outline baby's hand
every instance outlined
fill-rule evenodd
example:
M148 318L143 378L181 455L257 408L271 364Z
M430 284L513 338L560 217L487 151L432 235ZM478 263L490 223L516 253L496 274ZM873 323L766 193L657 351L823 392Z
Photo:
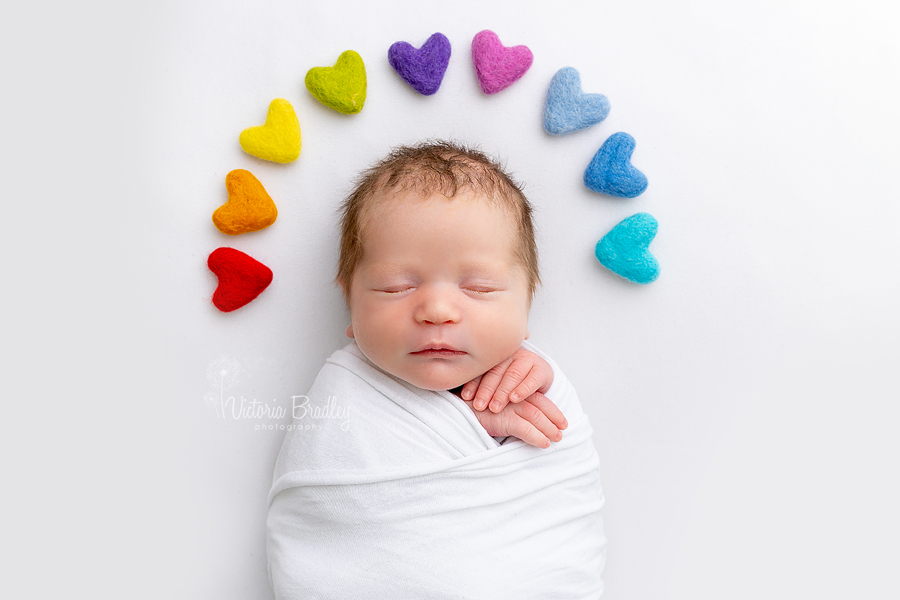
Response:
M545 393L553 383L553 371L549 364L537 354L520 347L511 357L495 366L482 376L477 377L464 385L461 393L463 401L473 400L475 411L481 411L490 404L490 412L499 413L509 402L516 403L528 398L535 392Z
M531 445L547 449L552 441L560 441L562 437L561 429L567 428L567 421L557 406L539 391L527 397L525 401L515 404L507 404L499 413L472 410L480 423L491 436L514 436ZM472 408L473 401L465 401Z

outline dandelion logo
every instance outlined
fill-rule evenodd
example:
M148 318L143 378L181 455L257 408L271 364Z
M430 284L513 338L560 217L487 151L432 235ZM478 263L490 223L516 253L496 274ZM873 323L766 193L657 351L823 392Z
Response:
M216 410L217 417L225 419L226 392L230 391L235 385L241 381L243 371L239 362L231 358L223 357L210 363L207 370L207 376L210 386L214 391L206 394L205 398L206 404Z

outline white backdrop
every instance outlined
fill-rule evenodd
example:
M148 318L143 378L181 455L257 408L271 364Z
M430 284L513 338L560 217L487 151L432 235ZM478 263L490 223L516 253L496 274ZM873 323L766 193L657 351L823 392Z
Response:
M5 519L8 550L20 559L9 587L42 591L84 589L119 597L272 598L265 570L265 500L282 432L256 429L279 421L223 418L206 401L220 393L285 407L306 390L326 357L343 344L347 314L332 278L337 251L335 209L354 174L397 144L441 136L472 143L504 159L535 205L543 280L530 317L531 340L554 357L575 385L594 425L606 498L608 599L897 597L898 549L896 340L900 331L898 120L898 9L888 2L769 1L725 4L714 0L603 2L345 2L338 6L277 0L257 3L192 1L143 7L86 4L13 10L3 42L12 84L7 98L9 233L3 240L11 306L5 317L11 399L4 444L12 503ZM633 285L602 269L593 257L594 243L620 219L642 210L659 219L659 233L651 248L661 264L661 278L648 286ZM547 136L540 120L547 83L565 65L579 69L585 91L606 94L613 108L603 124L569 136ZM225 201L224 175L247 168L261 180L279 207L279 220L266 230L231 239L212 227L211 212ZM273 268L275 281L256 301L232 314L219 313L209 301L217 283L204 261L219 246L238 247ZM638 141L633 160L651 182L638 199L615 199L592 193L581 184L582 171L607 136L625 130ZM358 116L340 115L320 105L302 86L308 68L329 65L347 48L360 52L368 70L368 100ZM304 150L293 165L267 164L240 151L239 131L262 122L269 101L286 97L299 113ZM418 46L437 30L449 36L454 52L442 87L434 97L421 97L398 78L385 59L389 45L402 39ZM536 58L525 78L494 97L481 94L471 65L470 40L481 29L493 29L506 45L527 44ZM216 379L224 363L239 379Z

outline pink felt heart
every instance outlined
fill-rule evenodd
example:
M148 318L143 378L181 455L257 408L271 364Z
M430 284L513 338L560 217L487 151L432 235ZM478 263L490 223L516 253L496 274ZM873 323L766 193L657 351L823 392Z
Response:
M533 55L529 48L523 45L508 47L503 46L496 34L489 30L484 30L475 35L472 42L472 55L477 77L483 92L487 94L495 94L510 86L523 76L533 63Z

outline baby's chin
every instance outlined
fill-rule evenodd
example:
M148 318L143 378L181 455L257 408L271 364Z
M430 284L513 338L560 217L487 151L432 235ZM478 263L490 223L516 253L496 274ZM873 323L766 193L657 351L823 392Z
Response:
M473 365L464 366L460 365L439 364L423 365L398 364L380 360L378 355L371 355L361 348L366 356L376 367L389 374L412 385L425 390L434 391L450 390L459 387L483 373L486 369L480 371Z
M450 390L461 386L477 376L478 374L470 376L466 375L464 376L458 375L454 377L444 376L417 376L410 379L404 379L409 383L424 390L435 391L441 391Z
M400 373L395 373L395 375L415 386L425 390L436 391L450 390L463 385L483 373L487 369L482 369L473 365L465 367L447 365L433 364L427 367L414 369L410 372Z

